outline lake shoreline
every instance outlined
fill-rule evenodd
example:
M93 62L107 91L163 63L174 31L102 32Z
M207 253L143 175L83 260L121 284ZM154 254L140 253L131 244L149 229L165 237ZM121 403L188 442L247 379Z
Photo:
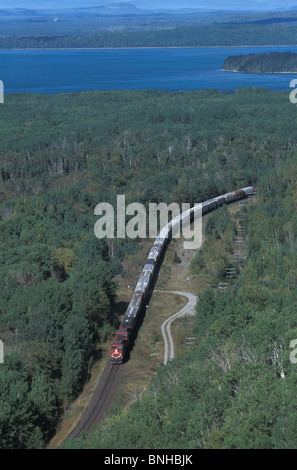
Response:
M224 72L238 73L251 74L255 74L259 75L266 74L297 74L297 71L281 72L248 72L235 70L221 69Z
M135 50L159 49L201 49L224 48L251 48L268 47L266 48L275 47L296 47L297 49L297 44L293 45L252 45L254 46L247 45L225 46L137 46L115 47L75 47L51 48L46 48L42 47L38 48L19 48L1 49L0 47L0 52L9 51L34 51L51 50L55 51L62 50Z

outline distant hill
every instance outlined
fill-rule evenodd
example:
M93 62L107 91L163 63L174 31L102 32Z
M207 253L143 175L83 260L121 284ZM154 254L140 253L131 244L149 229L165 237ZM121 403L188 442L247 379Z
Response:
M29 16L37 16L39 15L38 11L30 9L20 8L15 8L13 9L0 9L0 16L3 17L9 17L24 16L28 17Z
M111 15L130 14L143 14L143 10L140 9L133 4L124 2L126 3L115 3L106 5L90 7L82 7L76 8L77 13L78 12L91 13Z
M269 53L253 54L234 56L230 56L224 61L223 68L226 71L253 73L297 73L297 53L285 52L283 53L275 52Z
M293 17L279 17L265 18L254 20L244 21L246 20L236 21L229 21L228 24L232 24L237 25L242 24L253 25L261 25L265 26L273 24L286 23L297 23L297 16Z

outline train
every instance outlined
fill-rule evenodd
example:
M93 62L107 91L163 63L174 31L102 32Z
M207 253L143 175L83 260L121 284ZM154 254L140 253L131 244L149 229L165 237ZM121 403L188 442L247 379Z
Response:
M163 228L157 236L151 249L138 281L131 300L118 330L111 345L110 352L110 360L112 364L120 364L124 362L128 347L145 305L148 294L150 288L156 271L167 244L171 237L175 224L181 224L185 218L190 216L190 220L193 220L195 207L184 212L173 219ZM216 209L224 204L228 204L247 197L255 193L256 187L252 186L249 186L224 194L206 201L202 203L202 216Z

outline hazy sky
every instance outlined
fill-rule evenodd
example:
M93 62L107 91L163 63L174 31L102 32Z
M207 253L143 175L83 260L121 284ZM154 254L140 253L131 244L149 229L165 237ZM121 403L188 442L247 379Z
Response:
M269 10L280 8L284 9L295 6L297 10L297 0L218 0L134 0L128 1L128 3L132 3L141 8L178 8L191 7L209 9L231 9L242 10L246 9ZM46 8L63 8L95 6L104 5L114 3L119 3L126 0L59 0L0 0L0 8L13 8L17 7L30 8L37 8L41 9Z

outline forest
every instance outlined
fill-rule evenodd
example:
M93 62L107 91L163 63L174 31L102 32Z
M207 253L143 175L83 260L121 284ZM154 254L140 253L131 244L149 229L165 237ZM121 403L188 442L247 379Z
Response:
M152 380L148 391L131 405L129 412L117 411L112 418L98 426L88 436L84 435L63 445L68 449L135 449L296 449L296 421L295 404L297 373L296 364L290 361L290 344L297 336L296 317L297 296L296 291L296 156L282 163L262 177L258 188L257 205L250 208L247 215L248 237L248 256L243 270L231 289L223 292L209 288L200 293L197 305L195 329L196 341L188 352L164 366L160 367L156 378ZM222 237L227 229L226 217L214 217L208 229L210 247L217 237ZM124 427L125 436L121 431Z
M139 47L199 47L222 46L245 46L278 45L296 45L296 26L289 24L266 24L248 23L238 24L234 23L219 23L204 25L194 25L183 27L174 27L167 29L159 29L151 31L134 31L112 32L108 31L90 34L86 33L77 35L73 34L44 34L8 35L0 37L0 49L55 48L98 48Z
M272 52L270 53L252 54L236 56L230 56L224 60L223 69L227 71L232 71L250 73L297 73L297 53L285 52L281 53L277 52Z
M297 336L295 313L296 291L296 168L297 114L287 92L274 92L258 88L243 88L231 93L214 90L171 93L148 90L71 93L53 95L23 94L8 94L0 115L0 274L2 281L0 297L0 336L5 346L5 361L0 366L0 448L43 448L53 435L64 413L88 380L92 365L101 355L101 345L115 330L118 320L115 275L124 274L122 263L125 256L136 251L139 240L99 240L94 235L94 208L100 201L116 205L117 194L125 194L127 204L136 201L146 205L152 202L198 202L236 188L251 184L259 184L259 203L249 214L249 247L247 263L231 294L217 295L211 288L200 296L196 329L197 339L191 359L185 355L160 369L146 396L132 405L129 414L97 429L88 440L81 438L66 446L103 448L128 447L123 436L130 432L130 448L231 447L296 447L294 407L296 368L289 360L289 341ZM216 237L230 226L220 218L208 227L210 237Z

